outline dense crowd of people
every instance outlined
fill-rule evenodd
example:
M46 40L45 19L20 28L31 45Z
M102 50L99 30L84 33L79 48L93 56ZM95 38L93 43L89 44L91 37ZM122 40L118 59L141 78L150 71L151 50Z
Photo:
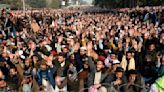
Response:
M20 11L12 11L6 8L1 9L0 20L0 88L0 92L164 92L164 7L158 6L160 7L127 8L111 10L103 9L105 10L95 9L86 10L80 9L53 9L31 10L27 10L26 12Z

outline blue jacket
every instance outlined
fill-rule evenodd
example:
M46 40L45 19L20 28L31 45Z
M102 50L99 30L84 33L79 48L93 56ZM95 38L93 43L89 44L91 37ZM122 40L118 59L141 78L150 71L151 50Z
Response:
M46 77L47 81L49 81L49 82L55 89L55 81L53 77L53 73L54 74L56 70L54 66L53 68L48 68L46 71L46 75L47 79ZM38 84L40 87L42 84L42 78L41 71L42 73L41 69L38 69L36 76Z
M80 53L78 52L74 54L75 56L76 61L77 59L77 66L76 69L77 67L77 72L78 72L83 68L83 64L80 56Z

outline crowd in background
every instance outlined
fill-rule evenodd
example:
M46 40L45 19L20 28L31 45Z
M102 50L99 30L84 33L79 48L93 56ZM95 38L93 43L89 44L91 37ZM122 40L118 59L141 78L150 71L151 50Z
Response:
M21 11L13 11L7 8L1 9L0 22L0 92L163 92L164 90L164 7L158 6L160 7L127 8L110 10L104 9L105 10L95 9L86 10L80 9L53 9L29 10L25 12Z

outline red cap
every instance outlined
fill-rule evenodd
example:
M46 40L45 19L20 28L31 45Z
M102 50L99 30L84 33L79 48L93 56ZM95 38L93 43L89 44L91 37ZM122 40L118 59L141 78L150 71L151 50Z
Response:
M98 60L103 61L105 60L105 57L101 55L99 57L98 55Z
M57 55L57 52L54 50L52 50L51 53L54 57L55 56Z

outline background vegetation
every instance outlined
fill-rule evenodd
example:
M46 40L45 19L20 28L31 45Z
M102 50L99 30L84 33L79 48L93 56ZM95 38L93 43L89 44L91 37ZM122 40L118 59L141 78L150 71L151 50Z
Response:
M160 5L164 5L164 0L94 0L93 4L97 6L109 8L116 8L129 7L144 6L149 6L156 5L154 6ZM51 8L59 8L60 6L60 0L25 0L26 4L27 7L40 8L46 7ZM13 9L22 9L22 0L0 0L0 4L4 4L11 5L9 6ZM81 2L84 3L86 2ZM67 0L66 1L67 3Z
M112 8L116 8L129 7L144 6L155 6L164 5L164 0L95 0L94 3L96 5L101 7Z
M27 7L38 8L43 8L47 7L52 8L58 8L60 5L60 0L25 0L26 5ZM0 4L6 4L10 5L11 8L18 9L22 9L22 4L23 6L22 1L23 0L0 0Z

